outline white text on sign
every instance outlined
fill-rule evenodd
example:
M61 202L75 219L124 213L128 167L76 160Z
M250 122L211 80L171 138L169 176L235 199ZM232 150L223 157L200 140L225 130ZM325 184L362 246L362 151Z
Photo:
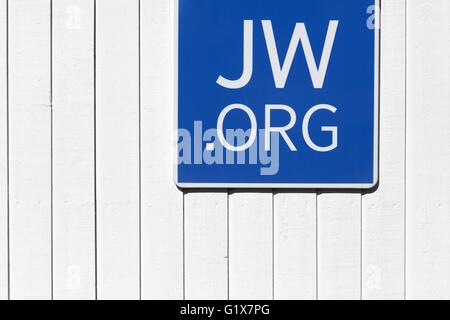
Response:
M323 87L339 23L337 20L330 20L319 65L316 63L306 27L304 23L296 23L286 56L281 64L271 20L261 20L275 85L276 89L284 89L299 45L301 43L314 89L322 89ZM249 107L243 104L235 103L224 108L219 115L217 123L217 131L220 142L228 150L236 152L244 151L251 147L257 138L258 127L255 115ZM265 109L265 150L270 151L270 140L272 132L278 132L293 152L298 151L287 132L295 126L297 119L296 113L292 107L282 104L266 104ZM224 88L234 90L243 88L250 82L253 74L253 20L244 20L243 72L238 80L230 80L222 76L218 76L217 83ZM225 118L229 112L238 109L243 110L251 121L250 136L246 143L238 146L232 145L224 138L223 125ZM310 108L302 121L302 133L306 143L312 150L319 152L328 152L338 148L338 128L333 126L322 126L321 131L332 133L331 143L327 146L320 146L313 142L309 133L309 123L311 118L317 111L325 110L336 114L337 108L327 104L320 104ZM271 127L271 110L281 110L287 112L290 117L289 123L282 127Z

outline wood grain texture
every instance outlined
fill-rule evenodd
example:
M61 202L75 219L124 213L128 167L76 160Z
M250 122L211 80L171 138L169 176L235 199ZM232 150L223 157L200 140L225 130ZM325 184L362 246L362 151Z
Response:
M53 174L53 229L54 233L53 242L54 252L53 265L54 299L95 299L95 227L94 160L94 59L93 51L94 43L94 2L89 0L59 0L53 2Z
M7 89L7 0L2 0L0 3L0 300L4 300L8 299L8 280L9 276L8 272L8 112Z
M9 2L9 108L10 180L10 291L12 299L50 299L52 295L51 214L51 107L50 12L50 0L19 0Z
M355 193L323 193L318 196L318 284L318 299L349 300L353 300L360 299L361 293L361 194Z
M193 192L185 194L185 298L188 300L226 300L228 297L228 225L228 196L227 192L204 193Z
M261 192L257 193L240 191L229 195L229 291L230 299L235 300L258 299L264 300L273 299L273 201L273 194L269 192Z
M96 7L96 151L98 246L98 299L137 299L140 295L140 265L139 176L139 35L138 31L139 9L138 0L96 0Z
M174 12L173 1L161 0L142 0L141 6L141 91L142 173L141 177L142 189L142 232L141 236L142 250L142 299L183 299L183 192L177 189L173 181L174 116Z
M404 227L405 205L405 108L406 104L405 89L405 55L406 31L405 0L395 0L382 2L381 18L380 117L379 185L375 192L368 193L363 196L362 217L363 232L362 249L363 285L363 299L404 299Z
M423 0L407 1L407 123L407 173L406 177L407 209L406 298L411 299L450 299L450 125L450 37L450 2L446 0L427 1Z
M286 192L274 193L274 295L275 299L286 299L290 300L299 299L316 300L316 194L312 193Z

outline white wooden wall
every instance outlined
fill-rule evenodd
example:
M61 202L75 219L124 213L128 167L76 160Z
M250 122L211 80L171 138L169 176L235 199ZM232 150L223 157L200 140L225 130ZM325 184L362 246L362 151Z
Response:
M173 130L173 0L0 0L0 298L5 299L274 299L450 299L450 0L384 0L382 4L381 74L380 187L373 193L356 192L221 190L179 191L172 181L171 145Z

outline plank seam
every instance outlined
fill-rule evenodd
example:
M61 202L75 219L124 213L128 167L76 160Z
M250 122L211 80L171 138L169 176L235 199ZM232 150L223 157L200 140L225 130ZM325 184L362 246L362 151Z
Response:
M229 225L230 227L229 220L229 199L230 191L231 190L227 189L227 299L230 300L230 240L230 230Z
M98 238L97 215L98 206L97 199L97 59L97 0L94 0L94 11L93 13L94 17L93 44L94 48L93 53L93 60L94 100L94 165L94 225L95 261L95 300L98 300Z
M142 130L141 112L142 106L142 89L141 85L142 81L141 70L141 0L138 0L138 57L138 71L139 93L138 101L139 107L139 139L138 143L139 147L139 162L138 166L139 176L138 186L139 192L139 201L138 205L139 209L139 259L139 300L142 300L142 222L142 180L141 176L142 170L142 138L141 140Z
M50 237L51 239L51 246L50 250L51 262L51 300L54 300L54 248L53 244L54 240L54 221L53 217L54 199L53 195L54 169L54 156L53 152L54 148L53 144L54 140L53 137L54 127L54 123L53 119L54 115L53 108L53 0L50 0L50 213L51 233Z
M363 194L364 190L361 190L360 197L360 300L363 300Z
M405 48L405 66L404 64L405 72L405 76L404 91L405 99L404 112L405 116L404 141L404 267L404 301L407 297L407 279L406 281L407 269L406 265L407 257L407 219L407 104L408 98L407 94L408 76L408 33L407 4L406 0L404 2L404 16L405 38L404 42Z
M274 223L275 207L274 200L274 195L275 191L276 190L272 189L271 199L272 203L272 300L275 300L275 247L274 240L275 236Z
M182 243L183 247L183 275L182 279L183 283L182 285L183 289L183 300L186 300L186 261L185 250L186 242L185 237L186 239L185 232L185 199L186 193L184 189L183 192L183 203L182 207L183 215L182 229L183 235L183 239Z
M9 301L11 299L10 290L10 255L10 149L9 145L10 141L9 128L9 101L10 103L9 94L9 0L6 0L6 79L6 102L7 124L7 297Z
M319 298L319 273L318 266L319 268L318 253L318 194L319 196L318 190L316 190L315 202L315 210L316 218L315 216L316 221L315 228L315 233L316 249L315 256L316 254L315 261L315 278L316 276L315 282L316 286L315 290L316 300L320 299Z

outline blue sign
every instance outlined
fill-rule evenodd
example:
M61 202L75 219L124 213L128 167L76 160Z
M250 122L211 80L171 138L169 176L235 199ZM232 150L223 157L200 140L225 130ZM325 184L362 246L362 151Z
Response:
M378 177L378 146L379 4L377 0L178 0L176 24L177 36L176 61L176 94L177 162L175 166L175 181L178 186L190 188L354 188L361 189L375 187Z

